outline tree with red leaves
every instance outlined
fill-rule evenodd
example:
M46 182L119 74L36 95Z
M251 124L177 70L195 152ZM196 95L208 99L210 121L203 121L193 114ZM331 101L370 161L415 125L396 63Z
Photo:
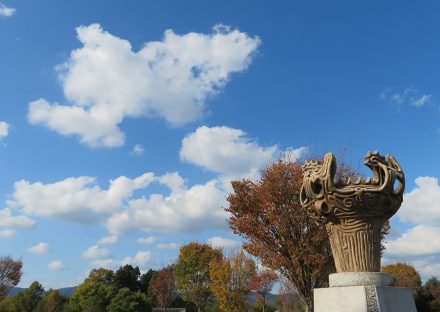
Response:
M171 265L159 271L156 277L152 280L151 284L158 306L166 311L171 305L174 301L176 299L177 293L173 272L173 266Z
M265 311L266 296L271 290L278 279L278 275L272 270L264 270L256 273L253 278L251 284L251 290L257 294L258 298L262 301L263 307L263 312Z

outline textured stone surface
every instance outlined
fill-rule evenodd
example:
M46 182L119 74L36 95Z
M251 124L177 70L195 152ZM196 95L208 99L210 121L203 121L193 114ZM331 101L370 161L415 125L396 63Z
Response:
M405 288L382 286L348 286L346 287L337 287L314 289L314 300L315 312L417 312L410 288Z
M391 286L393 281L391 276L385 273L377 272L345 272L341 273L329 274L329 287L354 286Z
M322 162L312 161L305 162L303 169L304 176L300 199L302 205L314 220L324 223L328 233L337 272L379 272L381 255L381 234L384 223L397 212L402 202L405 185L404 174L400 166L392 156L383 157L377 151L366 153L364 164L372 170L374 177L363 180L352 181L348 178L335 181L337 168L335 156L328 152Z

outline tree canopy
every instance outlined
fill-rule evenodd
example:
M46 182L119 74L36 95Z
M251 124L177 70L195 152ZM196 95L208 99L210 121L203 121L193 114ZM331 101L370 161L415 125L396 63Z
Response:
M193 302L196 306L198 311L202 311L212 295L211 286L211 280L209 274L209 270L211 261L223 258L221 250L213 248L207 244L202 244L194 242L185 245L180 248L179 255L174 271L174 275L177 288L182 298L187 301Z
M313 289L319 287L326 287L328 283L328 274L335 272L335 267L329 241L324 226L311 220L301 205L299 198L303 178L301 164L297 162L278 161L263 170L261 177L258 181L245 180L232 181L233 192L228 196L229 206L225 209L230 213L229 224L235 233L245 238L244 249L251 254L259 258L264 266L276 270L292 282L308 306L313 310Z
M253 260L242 252L236 252L224 258L212 261L210 266L211 288L217 300L222 311L227 312L239 312L246 311L246 300L250 292L252 279L255 274L255 264Z
M174 278L173 271L173 266L167 266L158 272L154 279L152 279L151 284L158 306L162 308L166 311L167 308L173 303L177 296L177 291Z
M21 278L22 274L22 265L23 265L21 260L15 260L8 256L0 258L0 299L5 297L8 293L10 289L18 284Z

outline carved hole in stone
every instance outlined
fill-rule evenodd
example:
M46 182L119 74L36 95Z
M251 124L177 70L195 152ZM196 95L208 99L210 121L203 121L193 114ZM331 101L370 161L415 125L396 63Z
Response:
M326 214L328 214L330 211L328 206L326 202L322 202L320 208L321 213Z
M314 181L313 181L311 185L312 190L316 195L317 193L317 195L321 193L322 189L322 185L320 180L319 179Z
M301 188L300 198L300 202L302 203L306 203L307 199L307 198L304 187Z

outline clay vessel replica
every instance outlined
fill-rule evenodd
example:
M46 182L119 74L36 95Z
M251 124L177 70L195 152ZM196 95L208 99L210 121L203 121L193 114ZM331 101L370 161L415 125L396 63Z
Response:
M379 272L381 265L381 231L385 222L397 212L402 202L405 183L404 173L395 159L391 156L383 157L376 151L367 153L364 164L372 170L375 178L360 179L356 181L346 180L335 181L337 165L333 154L327 153L322 162L314 161L306 161L303 167L304 178L300 197L301 203L313 219L325 224L329 236L337 272Z

